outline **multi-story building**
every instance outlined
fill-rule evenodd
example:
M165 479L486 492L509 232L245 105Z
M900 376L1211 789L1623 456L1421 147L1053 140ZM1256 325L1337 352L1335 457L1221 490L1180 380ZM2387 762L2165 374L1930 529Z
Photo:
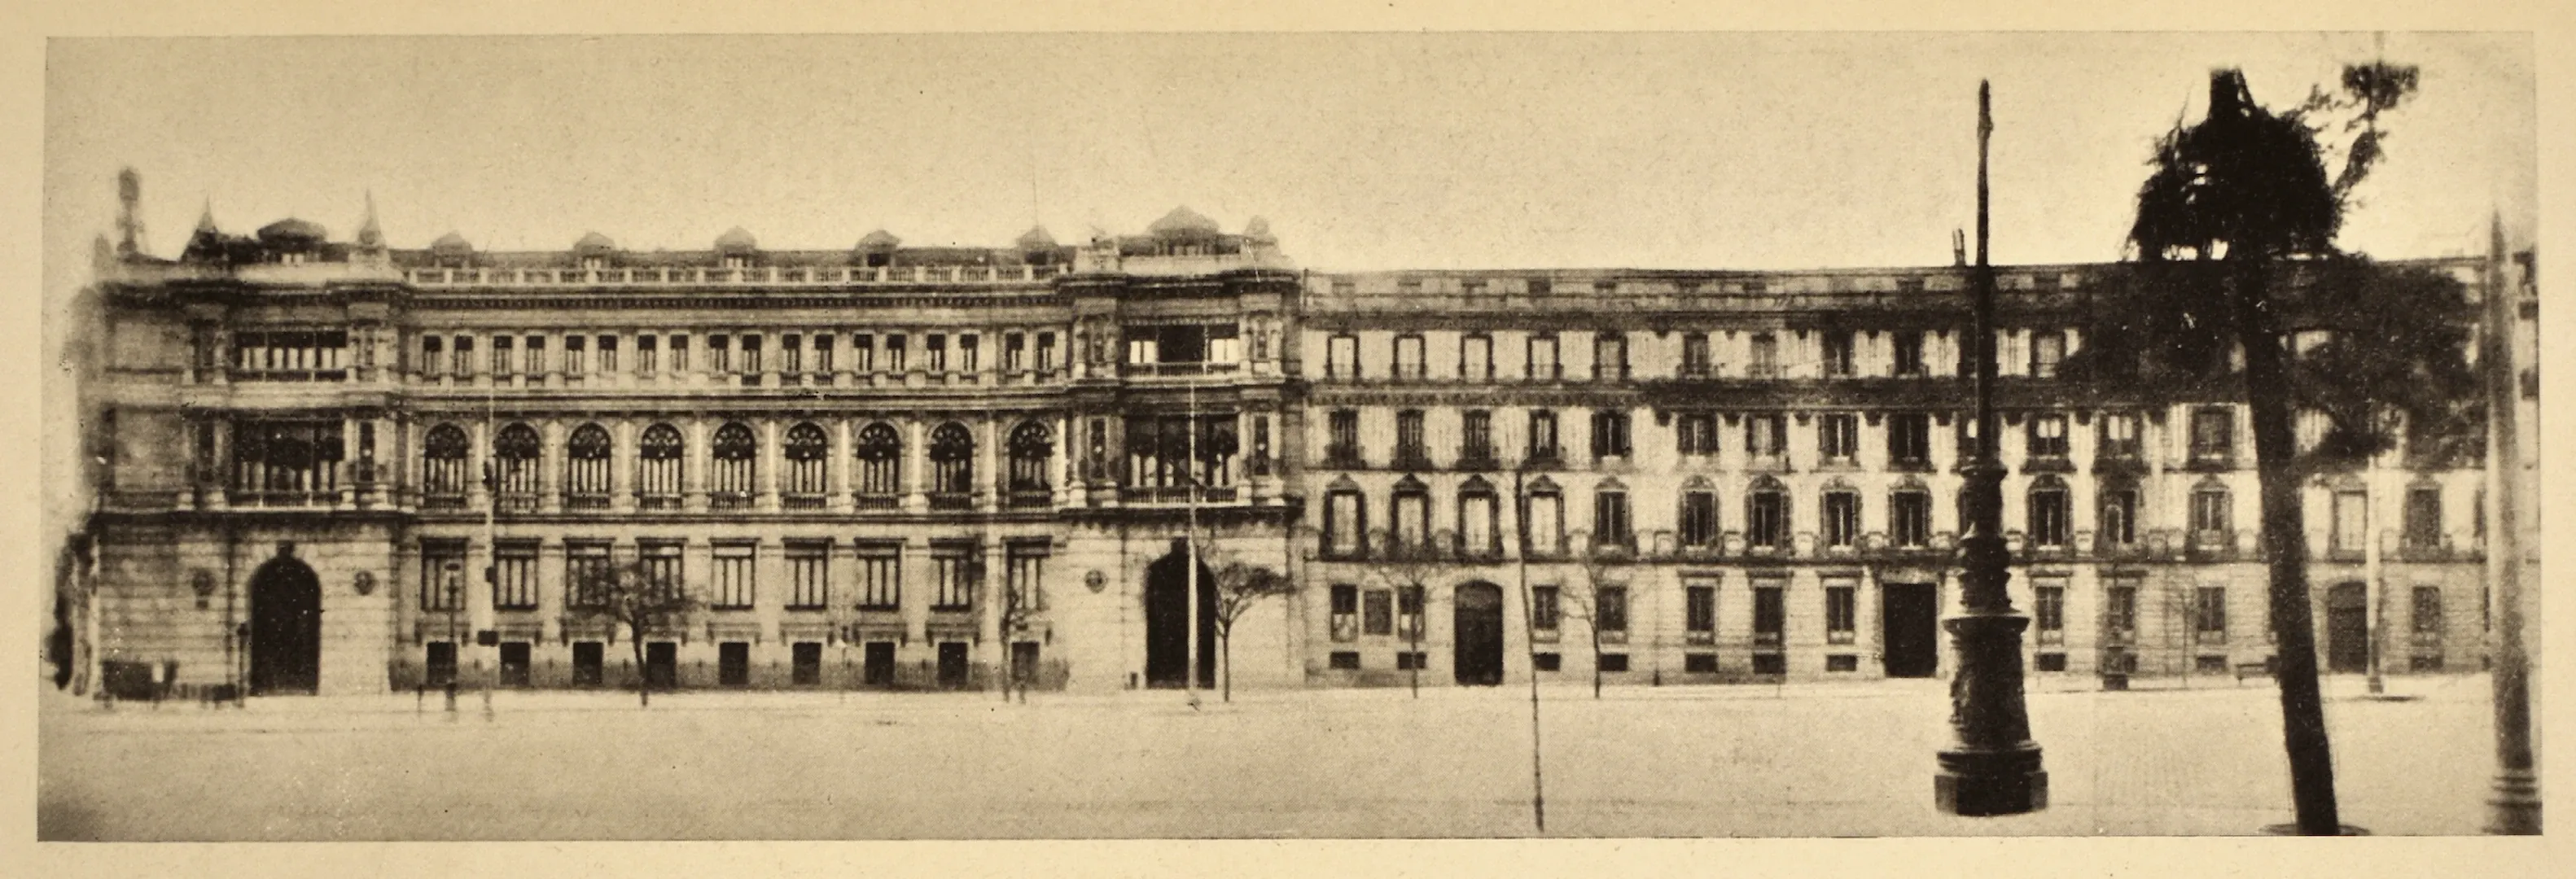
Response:
M1258 220L1236 235L1183 208L1136 235L1063 246L1036 229L1006 248L911 248L880 230L846 251L771 251L737 228L702 252L631 251L593 233L563 251L492 253L452 234L419 251L389 248L372 220L346 243L296 219L234 237L203 221L179 260L102 250L88 413L97 492L82 544L84 640L109 686L246 684L252 692L369 692L475 679L511 686L621 686L645 675L677 686L981 687L1005 669L1081 691L1213 683L1222 660L1242 685L1497 682L1536 673L1662 683L1940 674L1966 425L1964 268L1776 272L1296 272ZM2138 395L2060 380L2091 266L2003 268L2002 403L2014 601L2035 619L2026 642L2034 674L2229 674L2270 656L2247 416L2227 403L2147 406ZM2374 630L2393 669L2475 669L2483 656L2480 470L2399 450L2361 471L2318 477L2306 492L2322 649L2334 669L2358 669ZM688 585L703 606L647 639L643 662L583 601L584 572L634 561ZM1296 592L1255 605L1218 645L1217 573L1239 563L1285 573ZM2455 258L2427 262L2481 289L2490 270L2527 281L2527 268Z

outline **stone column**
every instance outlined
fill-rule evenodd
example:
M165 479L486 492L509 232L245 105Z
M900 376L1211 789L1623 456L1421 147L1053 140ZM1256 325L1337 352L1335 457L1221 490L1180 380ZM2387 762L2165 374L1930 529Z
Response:
M341 420L341 453L339 462L335 465L337 489L336 508L344 511L356 509L359 496L356 485L357 439L359 420L344 414Z
M1001 497L1006 485L1000 466L1001 418L993 414L987 414L977 422L973 429L976 434L980 434L974 461L977 472L972 480L976 509L988 513L998 511L1001 506Z
M903 508L906 512L918 514L928 511L927 486L927 460L926 446L929 427L920 420L909 420L900 425L905 437L903 453L902 484L904 493Z
M537 564L538 594L538 613L542 627L542 639L546 641L560 641L562 636L561 619L566 603L565 597L567 586L564 579L567 550L561 541L545 541L540 544Z
M1009 648L1002 629L1002 614L1003 596L1008 584L1005 551L1001 542L988 535L977 550L981 554L984 576L977 599L978 643L990 646L991 652L984 657L987 667L997 674L1006 667Z
M636 471L640 463L637 443L641 431L633 418L615 418L606 424L612 435L610 462L611 492L611 509L618 513L632 513L638 506L635 496Z
M562 497L565 486L565 430L562 420L555 418L545 418L538 423L541 441L540 446L539 473L540 511L547 513L558 513L562 511Z
M705 419L693 417L686 421L684 429L685 448L683 458L684 510L702 512L708 509L707 476L713 460L709 446L711 432Z
M934 563L927 536L914 535L905 539L900 566L901 593L899 597L899 610L905 631L903 657L906 661L935 655L935 647L928 643L927 624L932 594L936 585Z
M1056 442L1049 468L1055 476L1051 501L1059 507L1081 503L1081 493L1074 464L1073 448L1077 438L1078 420L1068 414L1057 417Z
M777 511L781 505L778 487L779 469L784 460L780 446L782 432L777 418L756 421L760 444L756 457L757 509L764 511Z
M487 422L479 419L467 423L466 429L469 437L469 453L467 462L468 498L468 509L486 508L495 501L490 488L483 479L492 461L492 441Z
M765 648L761 653L774 655L781 638L780 624L787 595L791 587L784 562L784 543L765 539L754 546L754 616L759 626L759 639Z
M826 461L831 493L826 506L835 512L848 512L854 508L852 493L852 470L856 464L852 420L845 418L835 418L828 422L829 447L827 451Z

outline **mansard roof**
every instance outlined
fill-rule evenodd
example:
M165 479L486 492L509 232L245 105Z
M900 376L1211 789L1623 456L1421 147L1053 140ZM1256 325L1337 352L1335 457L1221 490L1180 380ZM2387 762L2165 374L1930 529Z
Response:
M730 255L748 254L757 250L757 242L755 237L742 227L736 226L719 236L715 242L715 250L719 253Z

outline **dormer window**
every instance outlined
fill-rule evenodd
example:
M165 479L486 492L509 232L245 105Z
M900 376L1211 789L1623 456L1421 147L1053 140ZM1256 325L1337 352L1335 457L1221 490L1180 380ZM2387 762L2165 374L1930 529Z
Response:
M748 267L748 257L741 255L727 255L722 258L722 267L729 269L742 269Z
M604 269L608 266L605 256L591 255L580 258L580 266L585 270L595 271Z
M301 265L311 261L311 254L302 252L290 251L280 254L280 263L288 265Z

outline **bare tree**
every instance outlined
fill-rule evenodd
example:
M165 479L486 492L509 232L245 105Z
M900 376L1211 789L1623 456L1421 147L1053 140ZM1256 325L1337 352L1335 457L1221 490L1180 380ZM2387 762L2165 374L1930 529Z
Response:
M1577 530L1573 535L1577 561L1586 574L1580 585L1569 584L1560 590L1560 616L1582 620L1588 633L1593 663L1593 695L1599 700L1603 690L1604 620L1615 623L1619 632L1625 633L1628 614L1625 570L1634 555L1621 545L1597 545L1588 530Z
M638 560L581 568L575 572L568 616L605 622L628 634L635 661L640 706L649 707L650 676L647 672L645 639L650 635L669 632L700 605L699 599L690 593L685 584Z
M1234 559L1222 559L1214 571L1217 598L1213 613L1215 629L1219 643L1223 701L1231 701L1231 639L1235 625L1256 606L1272 596L1288 596L1296 591L1295 582L1275 569Z
M1371 529L1370 553L1363 567L1376 579L1390 586L1395 591L1397 624L1408 644L1406 663L1410 671L1408 683L1412 696L1418 699L1422 658L1421 643L1427 623L1428 588L1447 564L1440 547L1449 545L1450 532L1441 531L1413 544L1403 541L1385 529ZM1412 622L1408 625L1404 622L1409 616Z
M1046 608L1043 593L1014 582L1007 573L999 579L1002 588L997 589L999 605L1000 646L1004 653L1004 673L1001 688L1004 702L1010 701L1016 689L1020 702L1026 703L1028 679L1036 670L1020 668L1017 651L1013 649L1013 637L1027 631L1030 625ZM992 583L996 579L987 574L986 583Z

